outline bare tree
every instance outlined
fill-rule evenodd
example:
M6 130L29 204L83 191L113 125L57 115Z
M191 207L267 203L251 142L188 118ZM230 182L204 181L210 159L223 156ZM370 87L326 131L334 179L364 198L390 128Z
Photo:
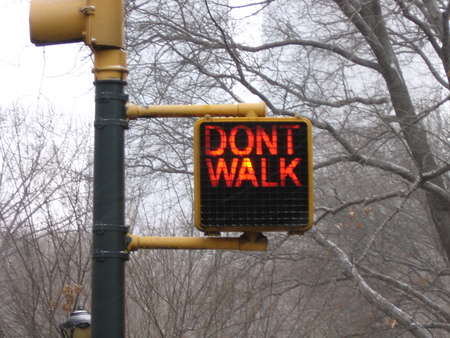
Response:
M310 324L310 333L337 336L356 334L374 334L398 336L407 332L418 337L443 336L449 332L448 259L450 255L449 184L448 73L448 3L441 1L293 1L289 0L249 2L234 5L226 1L185 1L153 2L136 0L128 2L128 44L132 70L129 91L135 100L149 104L182 103L217 103L241 101L250 94L267 103L272 115L302 115L310 118L314 125L315 153L316 227L301 240L273 236L273 243L284 243L265 258L276 263L283 280L293 279L294 284L282 284L270 297L283 293L291 295L305 287L310 291L310 302L303 312L279 314L267 327L291 330L294 319ZM138 122L133 132L149 135L137 150L145 161L138 161L153 182L170 181L168 173L184 176L187 183L192 170L189 148L191 142L188 122L171 120L143 125ZM170 214L177 205L183 205L183 221L190 221L190 215L185 203L189 198L189 184L178 187L175 180L165 186L179 198L170 202ZM295 244L308 257L296 266L296 276L289 270L296 258ZM367 315L353 313L362 303L368 308ZM141 210L150 220L158 218L149 209ZM172 158L168 160L160 149L172 149ZM343 322L333 324L325 319L334 315ZM315 276L309 281L302 281L302 276ZM260 305L258 317L264 312L264 306ZM327 298L325 289L335 296ZM344 306L351 298L353 306ZM353 321L355 315L365 319ZM179 227L174 217L172 226Z
M66 316L78 305L86 307L89 294L90 229L90 167L88 159L91 149L88 137L78 137L91 129L82 126L83 132L76 128L71 130L69 126L76 127L66 118L58 119L58 115L53 112L27 114L24 108L15 106L10 109L1 109L1 137L0 147L1 161L0 178L1 200L0 205L1 223L0 244L0 276L2 284L1 311L1 326L2 337L46 337L59 335L58 326L66 320Z

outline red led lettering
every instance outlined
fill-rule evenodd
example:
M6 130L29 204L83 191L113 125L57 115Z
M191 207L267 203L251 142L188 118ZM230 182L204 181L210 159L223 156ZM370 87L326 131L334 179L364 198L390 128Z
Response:
M223 154L225 150L226 146L226 141L227 139L225 131L219 126L210 125L206 125L205 128L205 153L206 155L215 156L219 156ZM220 144L218 148L213 150L211 148L211 130L216 130L220 135Z
M212 187L217 187L221 176L223 172L223 174L225 181L227 187L232 187L233 183L235 177L238 164L238 158L233 158L230 169L229 171L224 158L219 158L217 164L215 171L211 159L207 158L206 162L211 183Z
M300 125L291 124L271 125L265 128L262 124L257 124L251 128L243 124L239 124L229 129L216 125L206 125L204 133L205 156L217 157L217 161L213 161L210 157L205 159L207 170L212 187L218 187L220 180L224 180L225 187L241 187L244 181L248 181L255 187L285 187L288 180L296 186L302 186L300 179L297 175L300 164L301 158L289 158L281 157L277 160L279 168L270 168L278 166L269 157L280 154L293 155L296 150L294 146L294 130L300 128ZM277 128L285 130L285 140L279 140ZM285 150L278 152L279 143L282 142ZM252 161L257 161L258 164L256 170L254 166ZM250 157L250 153L258 156ZM229 158L232 153L235 157ZM272 176L268 173L272 170Z
M296 158L292 160L290 164L286 167L286 163L285 158L280 158L280 183L281 187L286 185L286 177L288 176L292 179L293 183L297 186L301 186L301 183L297 176L294 172L295 167L299 164L301 159L300 158Z
M243 125L239 125L231 129L229 138L229 142L232 153L236 155L242 156L250 154L253 149L255 141L255 139L254 135L252 131L249 127ZM239 149L236 144L236 135L239 131L240 130L244 130L247 135L247 145L244 149Z
M253 186L257 187L259 186L251 160L248 158L243 158L240 170L239 169L238 178L237 176L235 187L240 187L242 183L242 181L246 180L250 180L252 182Z
M294 154L293 141L293 136L292 129L297 129L301 127L298 125L281 125L280 128L285 129L287 129L286 142L286 152L289 156L290 155Z
M256 152L259 156L263 154L262 149L262 145L263 141L264 143L267 147L271 155L277 155L277 145L278 143L277 130L275 125L272 125L272 127L271 138L262 127L261 125L257 125L256 134Z
M267 181L267 159L265 158L261 158L261 185L264 187L276 187L278 186L278 182L271 182Z

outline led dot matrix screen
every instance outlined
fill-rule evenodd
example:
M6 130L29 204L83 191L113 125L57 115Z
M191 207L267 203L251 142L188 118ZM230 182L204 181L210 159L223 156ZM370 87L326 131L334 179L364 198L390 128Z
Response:
M210 118L197 121L195 128L195 224L200 230L207 231L305 231L311 227L313 211L312 147L311 123L306 119L301 118Z

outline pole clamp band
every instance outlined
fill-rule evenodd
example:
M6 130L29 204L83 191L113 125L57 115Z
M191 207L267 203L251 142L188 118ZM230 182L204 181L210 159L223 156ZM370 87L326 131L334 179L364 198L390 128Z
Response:
M119 119L109 119L97 118L94 122L94 127L101 129L102 128L106 126L121 126L126 129L130 128L127 120Z
M124 260L127 261L129 260L129 253L124 251L107 251L97 250L92 253L92 256L93 260L99 261L101 262L108 258L119 258Z
M117 93L109 92L98 92L95 97L95 101L107 102L111 100L121 100L119 101L127 102L129 98L130 97L126 94Z
M107 231L113 231L125 233L125 234L129 232L129 226L124 225L106 224L100 223L96 223L98 224L94 224L93 228L93 232L97 234L102 234Z

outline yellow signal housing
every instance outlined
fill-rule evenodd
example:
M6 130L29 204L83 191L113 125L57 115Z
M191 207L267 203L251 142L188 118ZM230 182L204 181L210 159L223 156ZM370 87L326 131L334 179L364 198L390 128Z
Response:
M86 16L80 11L88 5L86 0L55 1L43 0L32 0L30 3L30 32L31 42L37 45L47 45L74 42L79 42L83 41L83 34L85 30L86 22Z
M30 37L32 42L36 45L41 46L77 42L83 42L88 45L94 50L108 49L113 48L124 48L124 0L31 0L30 5Z

